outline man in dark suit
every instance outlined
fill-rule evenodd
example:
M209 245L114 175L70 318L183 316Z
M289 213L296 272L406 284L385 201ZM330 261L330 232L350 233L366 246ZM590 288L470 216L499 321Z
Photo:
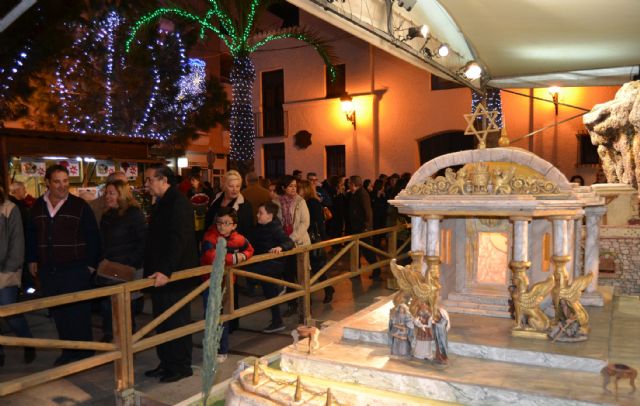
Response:
M187 294L195 286L191 280L185 280L168 284L168 280L173 272L198 266L198 261L194 229L193 212L190 202L177 188L173 171L165 165L154 164L145 171L145 185L152 196L157 199L149 222L144 261L144 275L155 280L155 288L151 293L153 316L157 317ZM161 382L174 382L192 375L191 362L193 345L191 335L187 335L157 346L157 352L160 362L158 367L145 373L148 377L159 377ZM190 305L188 303L156 328L158 334L190 323Z
M349 215L351 227L351 233L354 234L372 230L373 220L370 196L368 192L362 186L362 177L355 175L349 178L350 190L352 194L349 204ZM376 257L375 253L367 249L362 249L362 253L369 264L376 262ZM370 278L377 281L381 281L380 272L380 268L374 269ZM371 238L362 239L365 243L372 244Z

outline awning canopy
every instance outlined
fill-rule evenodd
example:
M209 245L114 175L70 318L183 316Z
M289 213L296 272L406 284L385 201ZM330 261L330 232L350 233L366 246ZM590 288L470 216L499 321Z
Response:
M440 76L468 83L459 71L469 61L477 61L483 69L482 79L470 82L476 88L485 83L495 87L525 87L615 85L631 80L638 73L640 60L640 0L472 0L347 0L343 1L311 0L288 0L293 4L397 56ZM431 38L426 44L424 38L408 38L408 27L428 25ZM435 47L446 42L454 52L442 59L434 55Z

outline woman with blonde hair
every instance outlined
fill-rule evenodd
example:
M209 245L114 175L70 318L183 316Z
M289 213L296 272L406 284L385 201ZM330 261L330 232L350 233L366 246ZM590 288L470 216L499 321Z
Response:
M230 170L221 178L221 185L222 191L217 194L211 203L207 211L205 218L205 231L213 224L221 207L231 207L235 209L238 216L237 232L243 235L248 235L253 225L253 211L250 203L246 201L241 192L242 180L240 173L235 170Z
M133 197L130 186L123 180L118 179L107 182L105 189L105 202L106 210L102 216L100 224L100 232L102 240L102 249L104 260L128 266L136 270L135 274L136 278L141 278L147 227L146 220L137 202ZM103 331L104 335L102 341L109 342L113 339L110 298L102 301ZM102 279L100 285L118 283L117 280L110 281ZM134 303L140 303L137 299Z
M235 209L238 218L236 231L243 236L249 235L250 231L253 226L253 210L251 204L247 201L241 193L242 181L242 177L238 171L234 170L230 170L225 173L221 180L221 191L215 197L209 207L205 216L205 232L211 227L216 227L215 220L218 216L221 208L228 207ZM239 328L239 319L234 319L229 322L230 333ZM234 305L237 309L239 301L237 286L234 285ZM208 290L203 291L203 300L205 304L208 299Z
M304 180L298 181L298 193L305 201L308 208L310 221L308 229L308 233L310 237L311 243L323 241L327 239L325 222L322 204L315 188L311 182ZM310 252L310 263L313 275L320 270L326 263L326 253L324 248L314 250ZM323 302L326 304L332 301L334 290L333 286L329 286L324 289L325 295ZM319 278L319 282L327 279L326 273Z

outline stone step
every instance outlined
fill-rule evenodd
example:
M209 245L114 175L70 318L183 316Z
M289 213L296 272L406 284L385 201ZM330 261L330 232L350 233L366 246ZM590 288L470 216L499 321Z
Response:
M508 312L510 306L499 304L486 304L473 302L461 301L447 299L442 302L446 310L448 310L452 307L487 310L488 311L497 311Z
M454 301L465 302L469 302L485 304L494 305L503 305L508 306L510 297L500 295L484 293L467 293L453 292L449 293L447 299Z
M542 367L580 371L587 371L597 373L606 365L605 361L599 359L586 357L567 355L530 350L494 346L454 341L449 339L449 351L453 354L466 357L477 358L494 361L507 361L511 363ZM388 334L386 329L375 331L345 326L343 330L343 339L347 342L357 342L367 345L371 344L388 346Z
M280 368L287 372L342 382L353 383L376 389L443 401L456 402L468 405L508 405L521 404L559 406L577 406L615 404L615 399L602 391L602 379L599 373L551 368L460 356L450 354L449 365L445 368L423 361L390 358L388 346L343 341L329 343L317 349L310 355L304 350L296 350L291 346L281 352Z
M490 317L507 318L511 318L511 313L504 309L502 310L479 308L468 307L463 305L461 306L449 305L445 304L445 308L449 313L464 314L485 316Z

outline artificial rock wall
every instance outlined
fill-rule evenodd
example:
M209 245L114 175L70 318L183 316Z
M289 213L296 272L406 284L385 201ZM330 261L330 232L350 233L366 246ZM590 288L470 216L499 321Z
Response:
M636 295L640 294L640 226L601 226L600 231L600 247L601 269L606 262L612 265L614 273L600 272L598 284L600 285L613 286L616 294L627 294Z
M616 94L614 99L602 104L598 104L588 113L584 115L583 121L590 134L591 142L598 147L598 151L608 183L622 183L629 184L637 189L640 176L640 81L635 81L624 84Z

